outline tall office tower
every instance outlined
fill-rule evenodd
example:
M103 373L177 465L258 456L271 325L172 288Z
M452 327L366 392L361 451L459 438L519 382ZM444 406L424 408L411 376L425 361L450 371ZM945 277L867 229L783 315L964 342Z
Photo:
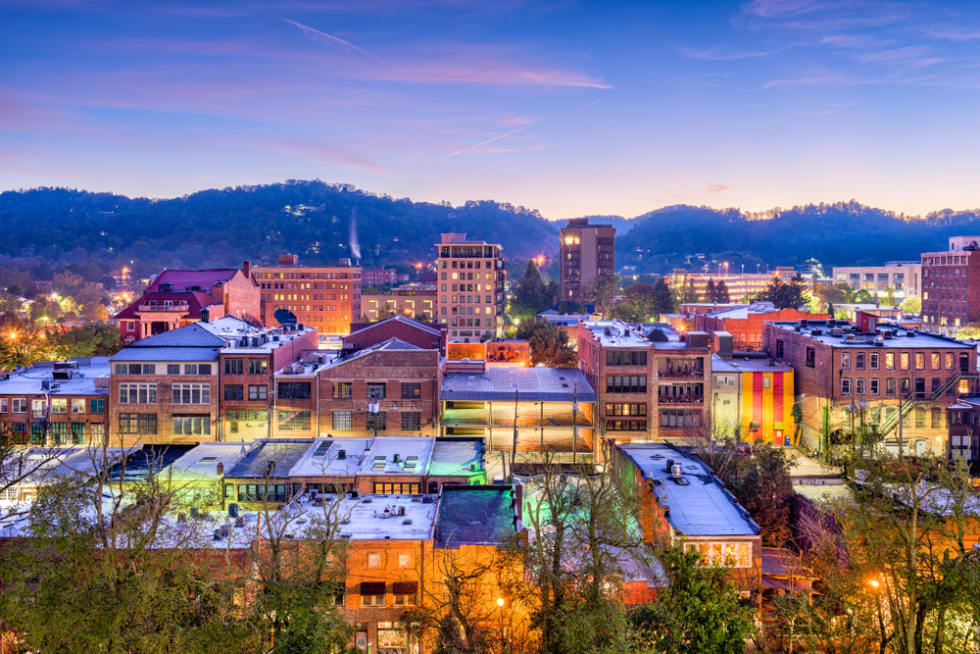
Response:
M615 274L614 248L616 229L608 225L590 225L587 218L570 219L568 225L561 230L560 238L562 299L581 302L584 289L598 277Z
M467 240L465 234L455 233L444 233L438 245L437 271L438 275L438 321L448 326L448 342L477 342L498 336L501 332L504 307L504 286L505 274L500 245Z

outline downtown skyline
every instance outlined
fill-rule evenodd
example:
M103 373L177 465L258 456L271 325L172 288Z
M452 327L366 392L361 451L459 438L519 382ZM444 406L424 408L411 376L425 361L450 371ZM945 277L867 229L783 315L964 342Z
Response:
M686 203L760 211L779 206L849 200L909 214L980 206L970 164L978 143L976 97L980 82L980 20L967 4L845 3L820 0L759 0L737 3L705 3L696 9L662 3L497 3L491 8L464 0L360 3L354 8L331 2L121 4L92 0L81 2L0 2L0 30L8 47L0 65L0 189L63 186L167 198L207 188L315 178L423 201L490 199L538 209L550 220L597 213L633 216L667 205Z

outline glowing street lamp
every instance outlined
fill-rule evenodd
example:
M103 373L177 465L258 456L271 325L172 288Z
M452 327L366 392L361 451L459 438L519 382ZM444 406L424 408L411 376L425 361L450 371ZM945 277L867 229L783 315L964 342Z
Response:
M12 341L16 340L18 336L18 333L14 330L12 330L7 333L7 338Z
M497 597L496 602L497 606L502 608L504 606L505 602L505 600L501 597Z

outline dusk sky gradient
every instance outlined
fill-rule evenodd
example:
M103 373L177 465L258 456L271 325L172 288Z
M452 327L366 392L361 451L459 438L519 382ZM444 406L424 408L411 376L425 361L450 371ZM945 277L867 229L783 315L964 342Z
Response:
M333 0L207 3L190 1L0 0L0 190L55 185L165 198L206 188L316 178L416 200L461 202L487 198L536 208L551 219L598 213L636 215L665 205L690 203L755 211L810 202L850 200L910 214L980 207L980 6L975 2L883 2L876 0L753 0L746 2L553 2L441 0Z

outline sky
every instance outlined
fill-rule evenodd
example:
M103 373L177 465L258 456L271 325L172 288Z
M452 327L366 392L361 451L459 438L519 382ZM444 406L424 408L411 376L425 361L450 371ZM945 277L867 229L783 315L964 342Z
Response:
M980 143L980 12L977 2L888 2L877 0L751 0L740 2L603 2L496 0L291 0L208 2L189 0L0 0L0 189L60 186L152 197L171 197L209 188L315 178L416 200L461 202L488 199L539 209L550 220L590 214L634 215L681 203L757 211L808 203L851 200L915 216L934 210L980 208L977 159Z

